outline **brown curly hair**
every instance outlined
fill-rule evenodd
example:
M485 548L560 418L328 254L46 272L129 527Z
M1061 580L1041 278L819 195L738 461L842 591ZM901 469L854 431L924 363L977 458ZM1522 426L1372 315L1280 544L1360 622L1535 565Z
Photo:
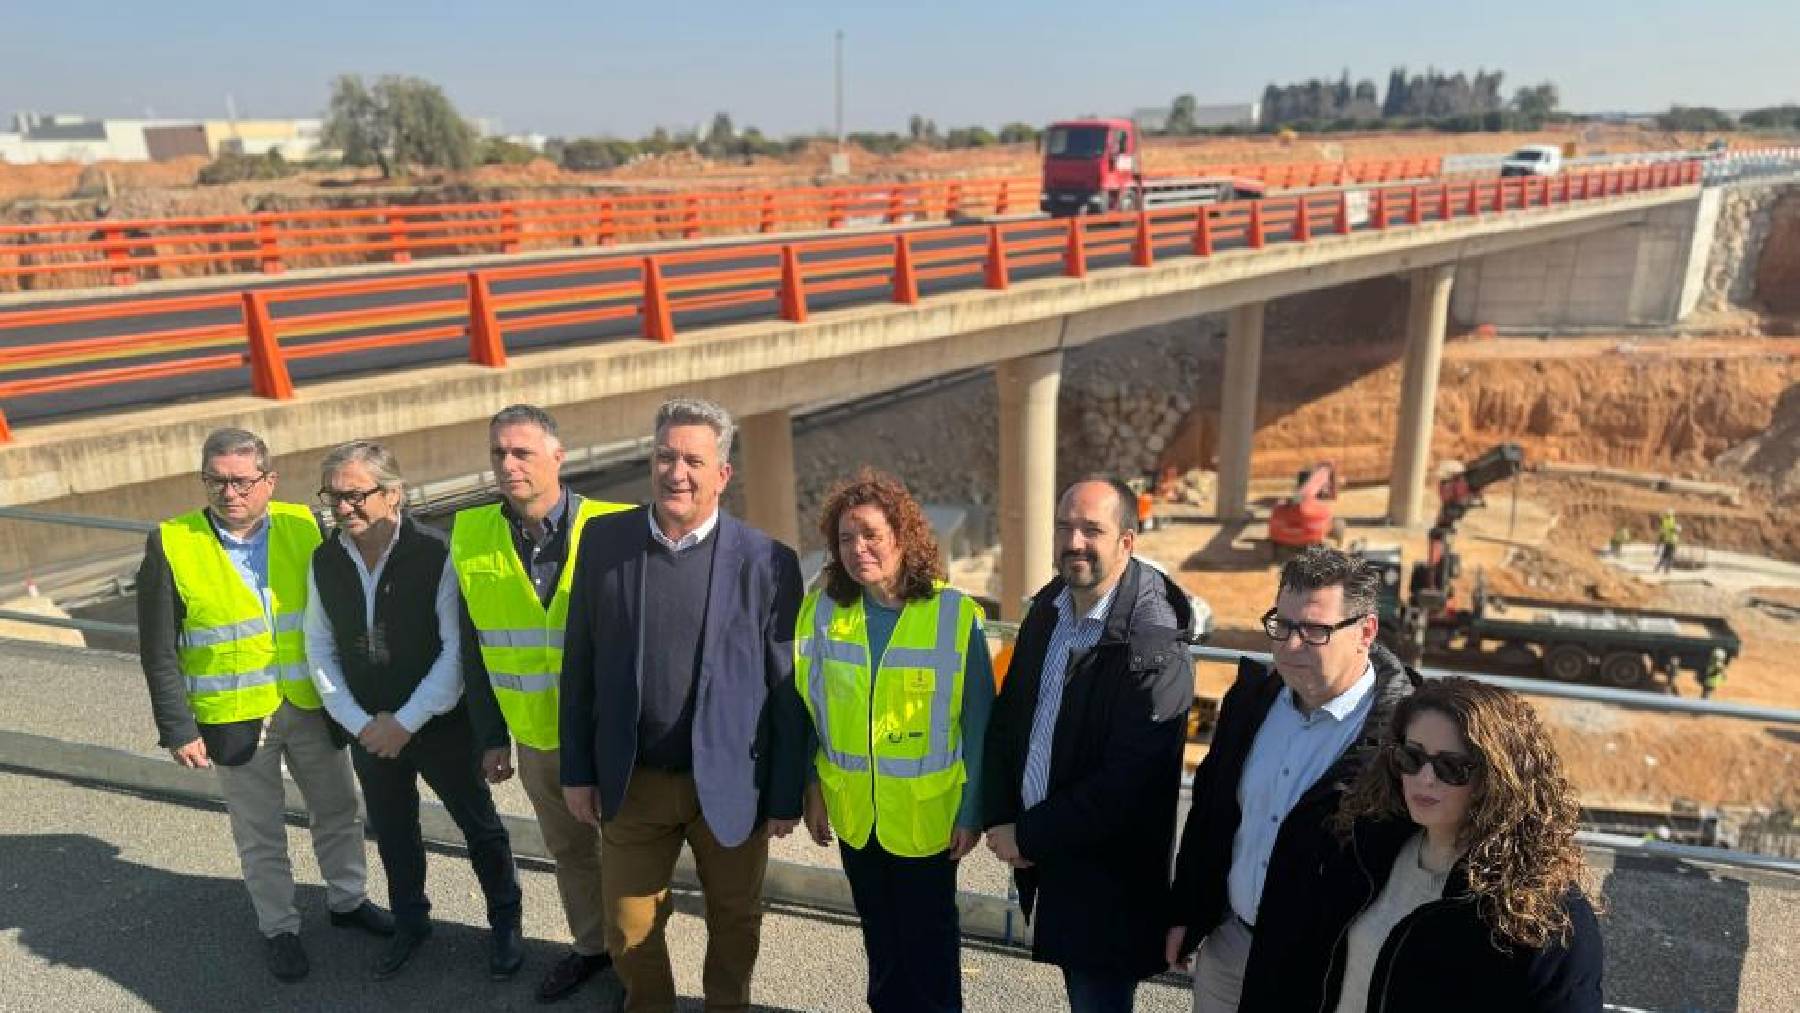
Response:
M1575 840L1580 805L1535 710L1514 692L1466 678L1430 679L1396 708L1383 749L1345 795L1335 820L1339 833L1347 835L1353 822L1364 819L1407 818L1408 812L1394 755L1414 717L1432 710L1454 722L1468 751L1479 761L1467 821L1460 838L1469 886L1493 931L1496 944L1542 948L1554 940L1566 943L1572 925L1565 901L1571 889L1582 889L1598 908L1582 853Z
M900 597L904 600L928 599L934 592L934 582L944 579L945 574L936 539L922 509L899 479L887 473L865 467L849 480L839 484L828 494L819 527L828 555L823 571L827 596L845 606L859 599L863 587L849 574L838 555L839 524L844 513L858 506L873 505L880 509L892 529L901 552Z

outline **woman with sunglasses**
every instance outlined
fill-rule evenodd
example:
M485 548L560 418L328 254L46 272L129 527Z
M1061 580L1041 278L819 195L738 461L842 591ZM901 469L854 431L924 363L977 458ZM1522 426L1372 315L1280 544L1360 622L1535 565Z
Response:
M1458 1010L1515 1013L1599 1013L1604 950L1595 913L1581 888L1587 870L1575 840L1578 802L1534 709L1512 692L1466 678L1432 680L1398 706L1379 761L1368 765L1345 796L1334 823L1344 848L1321 869L1319 944L1310 957L1299 954L1280 1008L1359 1013Z

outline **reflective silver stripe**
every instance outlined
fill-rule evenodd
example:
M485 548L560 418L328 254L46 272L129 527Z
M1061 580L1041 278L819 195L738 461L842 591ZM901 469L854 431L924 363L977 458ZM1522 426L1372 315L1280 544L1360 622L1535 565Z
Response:
M303 630L304 614L298 613L279 614L275 618L274 628L277 634L281 633L298 631Z
M267 620L261 617L212 627L184 630L180 636L180 646L186 648L199 648L210 647L268 633L269 627Z
M494 671L490 669L488 673L493 688L512 690L525 693L534 693L545 692L556 689L558 684L558 674L519 674Z
M866 666L867 658L862 646L829 640L826 634L828 613L837 605L822 594L814 608L812 637L803 639L800 650L810 657L810 669L807 686L821 747L830 763L843 770L860 773L868 771L868 757L845 753L836 749L831 739L831 726L826 685L825 660L830 660Z
M478 630L478 639L481 647L500 648L541 648L546 647L562 649L564 645L564 631L559 629L533 628Z
M263 669L240 673L211 675L186 675L189 693L208 693L244 690L275 683L286 675L290 679L304 676L304 670L298 666L273 666Z
M961 593L947 588L940 592L936 642L933 648L888 648L882 659L882 667L928 669L934 672L931 718L932 739L930 752L916 759L879 758L878 770L885 775L896 777L917 777L948 769L961 759L960 742L954 749L950 743L950 724L955 680L962 667L962 659L957 647L962 632L959 628Z

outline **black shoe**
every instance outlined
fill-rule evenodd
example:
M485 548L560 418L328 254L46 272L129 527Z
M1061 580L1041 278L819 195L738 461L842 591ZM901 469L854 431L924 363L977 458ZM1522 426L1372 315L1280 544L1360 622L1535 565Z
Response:
M392 915L372 902L366 900L357 907L345 912L330 912L329 921L333 927L343 927L358 928L378 936L392 936L395 932L395 922Z
M541 981L537 993L537 1000L542 1003L551 1003L570 995L591 977L612 965L612 958L607 952L589 956L571 951L555 964Z
M415 952L431 935L429 927L421 931L397 930L376 964L374 970L374 980L385 980L397 974Z
M305 978L310 972L309 959L296 933L282 933L265 939L267 962L272 975L280 981L293 982Z
M490 933L490 977L496 981L509 980L521 969L524 959L524 951L522 931L519 925L493 928Z

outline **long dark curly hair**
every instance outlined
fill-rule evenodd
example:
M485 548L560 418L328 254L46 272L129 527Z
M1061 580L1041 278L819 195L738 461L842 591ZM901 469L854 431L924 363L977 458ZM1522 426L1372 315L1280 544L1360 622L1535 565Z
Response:
M843 514L858 506L873 505L880 509L892 529L902 554L899 595L904 600L928 599L934 592L934 583L945 576L937 542L921 507L899 479L887 473L865 467L849 480L838 485L828 494L819 527L828 555L823 571L827 595L839 604L849 605L860 597L863 588L846 570L838 553L839 525Z
M1468 883L1498 943L1540 948L1554 941L1566 942L1572 924L1565 900L1572 888L1580 888L1599 907L1581 851L1575 840L1579 811L1576 796L1535 710L1514 692L1466 678L1431 679L1396 708L1382 751L1346 793L1336 817L1337 831L1347 835L1356 820L1408 817L1399 770L1393 758L1413 718L1426 711L1437 712L1456 724L1468 753L1479 761L1466 821L1458 842L1464 847Z

